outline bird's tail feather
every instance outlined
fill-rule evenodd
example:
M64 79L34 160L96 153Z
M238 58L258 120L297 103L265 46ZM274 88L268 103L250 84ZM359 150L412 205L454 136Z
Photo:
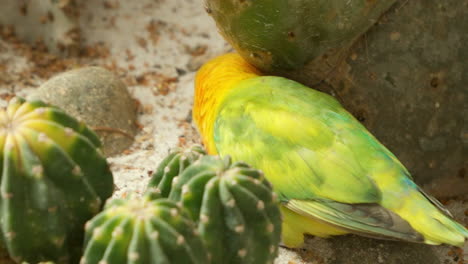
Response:
M403 240L413 242L424 242L424 238L417 232L405 221L397 215L377 204L348 204L327 200L289 200L286 207L299 214L317 219L326 222L335 226L353 233L369 237L382 239Z
M409 222L413 228L423 235L427 244L439 244L444 243L458 246L462 246L465 241L468 237L468 230L462 225L453 220L450 213L438 202L435 203L436 199L422 192L414 191L402 203L400 208L393 210L398 214Z
M449 217L449 212L439 203L435 205L426 196L416 191L404 199L399 208L390 210L378 204L348 204L327 200L290 200L285 206L296 213L323 221L350 232L370 237L385 239L393 239L432 244L442 244L442 243L461 246L468 237L468 233L467 229Z

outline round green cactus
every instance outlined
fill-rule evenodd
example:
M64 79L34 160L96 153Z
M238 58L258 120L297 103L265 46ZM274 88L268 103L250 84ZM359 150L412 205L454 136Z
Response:
M79 258L83 237L83 227L85 222L100 211L103 201L112 195L113 188L113 178L106 161L97 150L100 144L96 135L83 124L56 108L39 101L26 101L20 98L13 98L6 109L0 111L1 184L0 189L0 224L3 243L12 258L18 263L25 262L55 261L59 263L70 263Z
M147 195L142 198L117 199L111 200L106 204L105 210L88 222L86 226L85 251L80 264L115 264L138 263L145 264L149 263L158 264L204 264L209 263L207 254L196 228L195 224L190 218L185 210L181 208L174 202L167 199L153 199Z
M159 165L155 172L152 176L148 185L147 193L150 195L154 193L158 196L167 197L171 189L172 179L183 171L191 164L197 160L201 157L206 154L205 150L199 145L195 145L190 148L184 149L180 148L176 148L172 150L169 154Z
M277 249L280 241L281 227L280 213L276 200L276 196L260 171L253 169L243 163L232 163L229 157L223 160L215 156L204 156L185 169L180 175L170 174L172 184L169 198L180 203L183 207L187 208L192 218L198 222L198 229L209 253L212 263L228 263L259 264L272 263L277 255Z
M275 72L279 70L291 70L299 68L328 52L333 53L342 48L349 47L355 39L365 32L376 22L380 15L393 4L396 0L380 1L356 0L351 1L345 0L297 0L293 1L275 0L258 0L254 1L236 0L205 0L206 10L215 20L220 31L227 41L247 60L261 70L267 72Z

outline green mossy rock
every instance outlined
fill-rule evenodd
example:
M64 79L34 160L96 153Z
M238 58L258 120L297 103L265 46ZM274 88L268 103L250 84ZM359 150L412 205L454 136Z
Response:
M164 199L158 199L154 200L147 195L142 198L115 199L108 202L104 211L91 220L86 225L86 232L85 249L80 264L138 264L205 264L209 263L207 254L199 235L196 230L196 226L185 210L177 206L175 202Z
M0 163L1 167L0 202L0 226L3 243L12 259L19 263L24 261L32 263L43 261L54 261L58 263L74 263L79 259L83 237L83 224L100 211L102 204L113 192L113 177L106 161L98 149L100 143L96 135L82 123L79 122L59 109L48 105L40 101L26 101L20 98L13 98L5 110L0 110Z
M244 58L261 70L266 72L287 71L301 68L308 64L315 64L317 60L321 61L324 55L331 54L346 48L363 33L367 31L388 8L393 4L396 0L381 1L371 0L297 0L293 1L275 0L205 0L206 11L214 18L221 33Z

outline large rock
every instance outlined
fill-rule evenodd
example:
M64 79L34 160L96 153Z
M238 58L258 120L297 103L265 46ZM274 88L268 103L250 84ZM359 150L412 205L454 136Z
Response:
M31 0L25 1L11 0L1 1L0 16L0 25L11 25L14 29L17 36L22 39L32 44L39 40L43 41L49 50L56 54L77 54L80 42L80 34L76 4L75 0Z
M57 75L39 87L37 91L30 97L37 98L62 108L67 113L84 122L96 131L103 143L103 151L106 156L111 156L120 153L131 145L133 141L132 138L137 132L136 121L137 115L135 102L130 96L124 83L120 80L112 73L105 69L98 67L85 67Z
M468 179L466 173L468 166L468 71L468 51L465 46L468 41L468 5L457 0L438 1L434 0L416 0L412 1L400 0L398 4L354 46L346 60L328 78L327 82L319 88L334 95L385 145L407 166L418 184L422 184L429 192L439 197L447 196L468 195ZM316 80L300 80L310 85Z
M237 0L205 0L205 7L207 11L215 20L220 32L231 45L250 63L263 71L276 73L305 67L310 68L318 66L322 69L323 58L349 48L350 44L371 27L385 11L397 1L395 0L378 1L360 0L298 0L292 1L272 0L241 1Z

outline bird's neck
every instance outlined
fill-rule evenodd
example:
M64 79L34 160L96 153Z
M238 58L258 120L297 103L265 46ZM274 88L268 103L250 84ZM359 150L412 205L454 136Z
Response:
M193 118L203 139L205 146L210 154L216 154L216 149L213 140L213 134L214 124L219 107L228 93L235 88L236 84L243 80L261 75L258 71L244 60L237 54L227 54L216 58L205 64L198 72L195 79L195 91L193 111Z

